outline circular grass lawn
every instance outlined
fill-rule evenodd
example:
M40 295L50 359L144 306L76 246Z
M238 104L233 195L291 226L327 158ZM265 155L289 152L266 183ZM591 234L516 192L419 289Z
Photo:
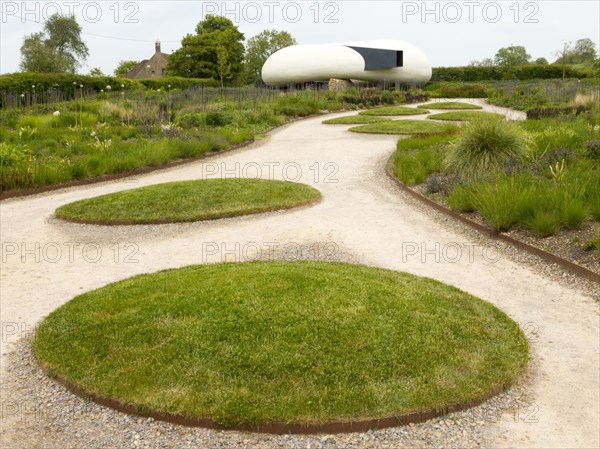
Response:
M141 224L187 222L215 219L285 209L315 201L321 197L319 191L304 184L281 181L230 178L187 181L159 184L100 196L67 204L57 209L55 215L59 218L76 222L106 224Z
M370 116L358 115L347 116L339 117L323 121L322 124L366 124L387 121L391 120L391 119L383 117Z
M415 108L398 106L392 106L390 107L381 107L375 108L360 112L359 115L370 116L394 116L413 115L417 115L426 114L430 111Z
M411 135L416 134L422 135L451 133L457 129L455 125L423 120L393 120L383 122L364 125L348 129L353 132L363 133L386 134Z
M526 365L528 358L527 342L516 323L492 305L437 281L394 271L340 263L298 261L201 265L137 276L79 296L50 314L39 326L33 344L37 358L47 370L89 395L133 405L138 413L159 413L192 419L208 418L223 426L252 426L258 423L300 423L309 424L403 416L414 412L443 411L479 400L507 386Z
M425 109L482 109L481 106L469 103L459 102L433 102L435 103L430 103L418 106L418 108Z
M483 119L491 118L496 119L503 119L505 115L490 112L476 111L456 111L454 112L447 112L435 114L431 115L426 118L430 119L448 121L467 121Z

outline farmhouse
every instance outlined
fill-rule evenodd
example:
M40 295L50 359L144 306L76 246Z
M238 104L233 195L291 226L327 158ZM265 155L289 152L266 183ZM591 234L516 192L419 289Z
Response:
M144 60L136 66L125 75L125 78L134 79L143 79L160 77L164 76L168 61L169 55L161 52L161 44L158 39L155 43L155 53L150 59Z
M262 78L265 83L272 86L322 81L328 81L332 79L349 80L356 82L392 82L407 84L425 84L431 79L432 69L427 56L418 48L406 42L395 40L380 40L350 43L309 45L297 45L284 48L271 55L264 64L262 70Z

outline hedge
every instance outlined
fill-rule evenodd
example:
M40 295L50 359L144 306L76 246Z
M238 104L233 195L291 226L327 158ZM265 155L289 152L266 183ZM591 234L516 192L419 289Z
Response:
M94 77L72 74L13 73L13 74L0 75L0 93L15 94L32 93L34 85L36 92L45 92L49 90L57 90L65 94L73 93L76 86L83 85L85 90L98 92L105 89L110 85L113 91L118 90L159 89L167 89L169 85L174 89L182 89L199 86L206 87L213 87L219 84L213 79L197 79L174 77L166 77L150 79L135 80L106 76Z
M447 81L463 82L476 81L524 80L545 79L558 79L563 77L563 65L542 65L530 64L525 66L509 67L490 66L488 67L475 66L457 67L443 67L433 68L432 82ZM565 78L586 78L585 74L570 67L565 67Z

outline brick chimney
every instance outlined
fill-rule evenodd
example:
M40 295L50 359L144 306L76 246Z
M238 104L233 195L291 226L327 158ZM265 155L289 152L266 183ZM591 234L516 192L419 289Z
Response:
M155 51L156 53L160 53L161 51L161 44L160 40L156 40L155 45Z

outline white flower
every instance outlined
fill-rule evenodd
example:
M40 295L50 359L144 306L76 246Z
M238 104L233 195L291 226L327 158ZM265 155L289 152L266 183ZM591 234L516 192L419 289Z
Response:
M54 112L53 115L54 116L60 116L60 110L59 112L58 110Z
M106 89L110 91L112 88L110 85L107 85Z

